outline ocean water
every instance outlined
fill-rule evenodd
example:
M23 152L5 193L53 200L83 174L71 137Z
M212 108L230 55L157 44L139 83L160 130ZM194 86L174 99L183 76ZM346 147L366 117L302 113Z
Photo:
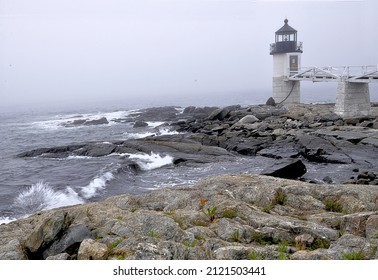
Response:
M17 154L33 149L93 141L102 142L140 138L154 134L173 134L178 132L163 128L158 128L161 122L149 122L149 127L134 129L131 123L117 121L137 113L139 109L155 106L170 105L163 101L153 104L149 102L138 106L100 105L95 107L84 104L80 106L55 109L13 110L0 110L0 224L9 222L48 209L100 200L110 196L126 193L133 194L142 194L155 189L171 186L191 185L205 177L226 173L259 173L268 165L272 163L273 159L241 157L232 162L206 164L196 167L174 166L172 156L168 154L114 154L103 157L83 157L71 156L64 158L18 158ZM217 99L218 103L203 102L202 106L209 105L223 106L237 104L263 104L268 97L264 94L254 96L254 98L239 96ZM82 125L67 127L63 125L78 119L95 120L106 116L108 124L88 126ZM333 96L319 91L316 95L309 93L304 95L304 102L332 102ZM126 157L134 160L144 172L137 174L121 168ZM177 104L180 109L192 104L199 106L198 99L196 103ZM309 166L310 171L319 173L319 166ZM376 94L372 96L372 101L377 100Z
M178 134L165 127L159 128L161 121L150 121L147 128L133 128L133 123L118 121L126 118L131 114L137 114L139 109L115 109L111 106L98 109L86 108L81 108L46 112L46 110L17 112L0 112L0 136L0 224L9 222L48 209L100 200L110 196L126 193L133 194L141 194L156 189L168 186L192 185L201 178L227 172L241 172L245 166L242 159L229 163L220 163L206 164L200 167L174 167L172 155L155 153L147 154L112 154L108 156L100 157L69 156L65 158L49 158L43 157L21 158L15 156L22 152L44 147L50 147L95 141L105 143L109 141L141 138L155 134ZM96 120L106 116L108 124L86 126L80 125L70 127L65 125L79 119ZM125 158L135 161L143 172L137 174L123 168ZM259 169L257 161L253 164ZM183 106L177 109L182 110Z

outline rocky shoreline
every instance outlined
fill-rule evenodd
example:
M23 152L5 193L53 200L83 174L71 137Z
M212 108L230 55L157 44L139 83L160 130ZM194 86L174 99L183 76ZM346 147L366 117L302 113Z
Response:
M147 109L119 122L132 122L142 128L147 121L163 121L162 127L182 133L171 135L154 135L143 139L72 144L67 146L42 148L22 153L17 157L65 157L73 155L99 157L116 153L120 154L142 152L169 153L174 159L174 166L199 166L204 163L232 160L241 156L253 157L258 156L274 159L275 164L266 169L259 175L238 174L220 176L203 180L194 186L158 190L142 196L123 195L109 198L104 201L46 211L30 217L0 226L0 259L334 259L349 258L378 259L378 166L376 159L378 148L378 108L373 105L372 116L344 119L333 113L333 104L315 105L300 105L289 107L261 105L248 107L232 106L223 108L209 107L201 108L189 107L180 112L176 107L153 108ZM313 177L316 172L307 172L311 163L326 169L344 171L321 179ZM136 172L140 171L133 161L126 159L123 168ZM66 125L97 125L106 124L106 119L88 124L81 120Z

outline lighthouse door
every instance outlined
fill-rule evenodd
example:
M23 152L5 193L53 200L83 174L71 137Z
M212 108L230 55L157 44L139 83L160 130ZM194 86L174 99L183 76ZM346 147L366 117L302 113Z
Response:
M290 55L289 60L290 64L289 62L290 68L290 74L298 73L298 56L296 55Z

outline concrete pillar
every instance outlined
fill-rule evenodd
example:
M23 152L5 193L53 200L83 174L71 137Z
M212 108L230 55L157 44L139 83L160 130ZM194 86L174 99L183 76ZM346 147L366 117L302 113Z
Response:
M273 97L275 101L277 104L282 102L283 104L287 104L287 105L300 103L300 81L293 81L287 80L287 78L283 76L279 77L273 77Z
M370 101L369 88L369 83L359 83L343 81L340 81L338 85L337 92L335 109L335 113L345 118L351 117L362 116L366 116L370 114L371 105Z

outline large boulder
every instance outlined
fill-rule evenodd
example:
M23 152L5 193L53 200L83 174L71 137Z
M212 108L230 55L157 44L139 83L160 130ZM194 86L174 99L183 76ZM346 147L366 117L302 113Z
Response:
M240 125L251 124L259 121L259 120L256 116L252 115L248 115L244 117L239 120L238 123Z
M276 103L274 99L272 98L274 97L270 97L266 102L266 105L271 106L276 106Z
M72 254L78 250L80 244L83 240L91 237L91 233L86 225L82 224L69 227L66 232L62 235L60 239L54 242L48 249L43 252L43 258L45 259L51 256L57 255L59 254L68 252L68 253Z
M107 245L99 242L92 239L85 239L81 244L78 251L78 260L103 260L107 259L109 253Z
M290 179L295 179L299 178L304 175L307 171L306 167L301 160L294 160L290 159L288 160L282 160L268 167L261 172L262 175L266 175L276 177Z
M51 213L48 217L41 220L37 219L35 225L35 230L30 233L26 238L24 245L25 249L29 252L29 256L33 258L40 258L40 254L46 249L50 246L60 233L64 231L68 228L70 222L66 211L59 211L55 213Z

